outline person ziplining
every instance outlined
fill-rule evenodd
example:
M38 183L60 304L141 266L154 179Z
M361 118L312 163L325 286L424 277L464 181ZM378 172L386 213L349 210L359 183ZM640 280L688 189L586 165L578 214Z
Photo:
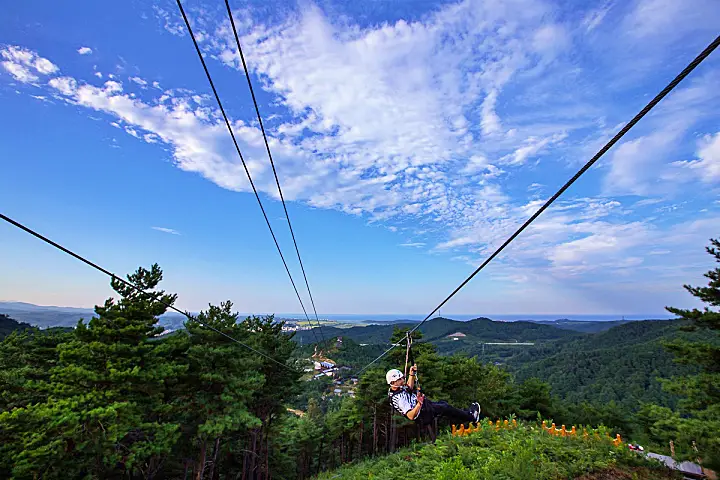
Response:
M388 395L392 407L402 415L424 426L432 423L435 418L442 416L449 418L454 423L475 423L479 421L481 409L480 404L474 401L466 411L449 405L446 401L431 401L426 399L424 395L417 390L417 364L410 367L409 379L405 382L405 375L398 369L390 369L386 375L386 381L390 385Z

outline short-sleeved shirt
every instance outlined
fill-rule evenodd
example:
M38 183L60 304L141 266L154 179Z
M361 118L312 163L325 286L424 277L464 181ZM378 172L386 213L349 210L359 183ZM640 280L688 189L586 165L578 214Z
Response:
M389 389L388 394L391 403L394 409L406 416L408 412L414 408L417 404L417 395L406 385L397 390Z

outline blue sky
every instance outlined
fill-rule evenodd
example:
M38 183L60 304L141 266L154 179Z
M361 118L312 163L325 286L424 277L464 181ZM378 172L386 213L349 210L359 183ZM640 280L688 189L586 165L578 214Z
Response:
M280 177L319 313L427 313L719 33L720 4L713 0L634 0L626 2L550 2L535 0L436 2L232 2ZM1 202L3 212L120 274L157 261L166 271L165 288L179 294L178 306L193 310L230 298L242 312L296 312L300 311L174 2L43 2L31 0L9 4L0 21L0 141L3 147ZM711 263L703 248L720 228L720 57L717 52L443 310L460 314L637 314L662 312L665 305L693 305L681 284L699 282ZM185 5L296 280L301 278L222 2L191 0ZM0 225L0 299L89 307L112 295L105 277L6 224Z

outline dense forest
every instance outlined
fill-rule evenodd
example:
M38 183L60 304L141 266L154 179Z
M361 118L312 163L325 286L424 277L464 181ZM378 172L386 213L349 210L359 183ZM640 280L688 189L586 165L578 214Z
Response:
M532 464L548 478L613 467L620 457L599 444L578 443L553 453L551 444L534 436L540 418L568 425L600 425L662 452L672 438L679 457L695 458L694 441L706 465L718 465L720 446L718 313L712 310L671 310L681 320L660 322L631 322L589 334L528 322L501 323L479 318L462 324L463 341L446 338L457 322L436 318L414 334L413 351L423 391L432 399L443 399L461 407L479 401L485 419L510 418L520 420L523 432L494 437L490 431L462 444L442 434L436 446L414 447L414 442L432 437L435 432L419 431L413 422L393 414L388 404L385 370L405 364L405 349L397 348L356 378L355 373L392 343L404 340L408 325L387 325L363 338L332 340L318 348L282 331L285 323L270 316L239 319L230 301L209 308L185 322L185 328L165 336L157 320L177 298L159 288L163 273L156 264L127 276L140 292L115 279L111 285L118 295L96 307L93 319L78 322L74 329L39 330L0 316L2 335L12 330L0 343L0 478L86 478L301 479L402 449L400 455L358 464L359 470L340 469L350 477L366 478L383 465L395 465L416 454L453 478L453 471L480 471L473 450L490 462L498 460L487 452L495 448L521 457L538 448L541 462ZM708 287L686 289L711 307L720 306L720 268L708 272ZM532 348L469 352L474 340L532 340ZM330 360L348 368L334 377L314 376L313 360ZM565 456L569 470L563 474L555 463L555 453ZM708 252L720 263L720 244L714 242ZM441 420L438 430L445 431L450 426ZM583 463L582 458L597 458L597 463Z
M0 314L0 339L4 338L16 330L25 330L33 328L29 324L17 321L11 318L5 314Z

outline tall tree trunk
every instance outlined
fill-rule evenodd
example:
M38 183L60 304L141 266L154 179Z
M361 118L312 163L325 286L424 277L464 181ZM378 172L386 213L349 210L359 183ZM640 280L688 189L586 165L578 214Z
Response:
M215 440L213 458L209 474L209 479L214 480L215 476L216 466L218 459L219 452L220 448L220 437L218 436Z
M243 453L242 476L242 480L249 480L251 479L249 467L251 455L250 454L250 450L252 439L251 435L248 436L245 444L245 448Z
M362 458L363 438L364 428L364 422L362 419L360 423L360 428L358 446L358 451L357 458L360 459Z
M317 470L316 474L319 474L322 470L322 459L324 444L324 440L325 436L323 434L320 439L320 444L318 449L317 466Z
M376 454L377 450L378 433L377 414L377 407L375 404L373 407L373 436L372 453L373 457Z
M258 432L257 447L257 462L254 473L254 478L260 480L263 478L263 471L265 463L266 457L265 458L264 440L265 430L263 426L261 426Z
M203 480L206 460L206 453L207 443L205 439L203 439L200 452L198 464L198 468L196 474L195 480Z
M259 429L255 429L253 432L253 437L252 452L255 454L251 456L251 467L250 471L251 479L255 480L257 478L256 473L257 466L259 454L258 449L259 451L258 444L258 439Z
M271 434L270 430L272 419L272 414L268 419L266 438L265 459L266 457L265 470L265 480L270 480L269 458L270 456L270 438Z
M394 451L394 445L396 434L395 428L395 424L393 420L392 413L390 413L388 418L389 426L388 445L387 452L389 453Z

